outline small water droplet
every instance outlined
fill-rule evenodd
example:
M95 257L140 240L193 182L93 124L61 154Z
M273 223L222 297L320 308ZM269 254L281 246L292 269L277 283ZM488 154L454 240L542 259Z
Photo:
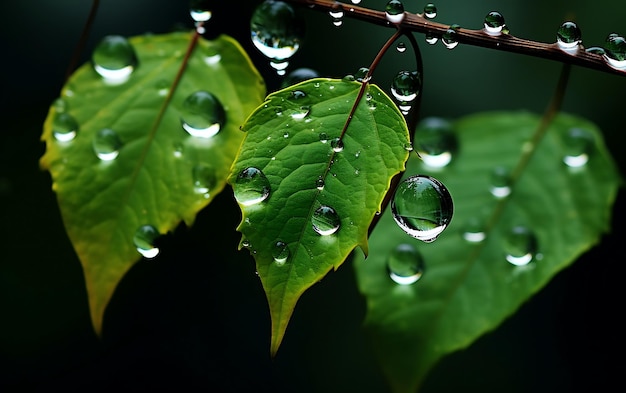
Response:
M510 263L517 266L522 266L526 265L532 261L537 251L537 239L533 232L528 228L524 226L513 226L510 230L505 239L505 246L506 260Z
M66 112L69 108L67 101L62 98L58 98L53 102L52 106L55 111L55 112L60 113Z
M335 210L331 207L327 206L320 206L313 214L311 219L312 223L313 230L320 235L325 236L331 235L335 233L339 230L340 226L340 219L338 215Z
M460 27L460 25L456 24L452 24L446 31L442 36L442 42L447 49L451 49L455 48L458 44L457 38L457 31Z
M192 174L193 184L195 192L201 194L208 194L215 185L217 183L214 169L206 164L199 164L193 167Z
M304 91L300 90L295 90L291 92L291 97L289 97L293 100L299 100L303 99L307 97L307 95Z
M391 207L394 219L401 229L411 236L425 242L433 242L450 223L453 213L453 201L446 187L440 182L432 177L421 175L414 175L402 181L398 187L392 200Z
M178 158L182 157L184 149L183 145L181 143L178 143L174 144L174 149L173 153L176 158Z
M485 16L484 21L484 30L487 34L497 36L501 34L503 29L505 25L505 21L503 16L499 12L495 11L491 11Z
M301 106L298 110L294 111L291 115L292 119L299 120L303 119L309 115L310 111L310 106Z
M338 3L334 3L331 8L329 12L329 16L330 16L334 26L339 27L342 25L343 21L344 13L342 5Z
M287 74L281 83L281 87L284 88L294 85L301 82L319 77L319 73L313 69L307 68L299 68L294 70Z
M354 172L355 176L359 176L360 174L360 170L359 168L355 168Z
M351 0L352 3L356 5L360 4L361 2L361 0Z
M104 37L96 47L92 56L92 61L95 71L104 79L105 83L112 84L118 84L126 82L129 78L137 65L137 58L132 44L124 37L116 35L110 35Z
M399 53L403 53L405 52L407 48L405 43L403 42L401 42L397 44L396 49Z
M565 151L563 158L563 162L569 167L574 168L580 168L587 164L592 147L594 142L592 134L587 130L579 128L571 128L566 131L563 136L564 149Z
M418 71L400 71L393 79L391 87L391 91L394 97L401 103L406 104L414 101L420 92L422 85L421 77Z
M354 79L359 82L361 82L368 83L372 76L368 76L369 70L369 68L365 67L361 67L354 76Z
M192 19L196 22L206 22L211 18L212 14L210 7L211 0L190 0L190 15Z
M343 151L344 147L343 141L339 138L334 138L331 142L331 146L334 152L339 152Z
M613 33L606 40L604 48L605 52L604 57L608 64L612 67L616 69L622 70L626 69L626 39L623 37Z
M264 173L260 169L253 167L248 167L240 172L235 180L235 183L233 189L236 200L243 206L249 206L260 203L267 199L270 194L270 184Z
M272 253L274 260L277 266L283 266L287 261L290 255L290 251L288 245L282 241L278 240L273 247Z
M183 103L181 110L181 121L183 129L188 132L191 136L202 138L210 138L216 135L220 131L224 124L226 119L226 115L223 107L219 100L212 94L206 91L198 91L188 96Z
M438 39L438 37L433 34L429 32L425 34L425 40L428 44L433 45L437 43Z
M321 191L323 190L325 186L325 182L323 177L321 176L320 175L316 181L316 186L317 190Z
M446 166L450 163L457 148L457 140L451 123L444 119L436 117L429 117L421 120L416 129L417 150L424 164L432 168L442 168Z
M557 31L557 43L559 48L565 52L575 54L577 51L582 41L581 31L575 22L567 21L561 25Z
M437 10L436 6L432 3L427 3L424 7L423 13L425 18L430 19L431 19L435 18L437 14Z
M590 47L586 49L586 52L589 53L601 55L605 55L605 51L604 48L598 47Z
M319 134L319 140L323 143L327 143L327 142L329 138L327 134L323 132Z
M355 158L359 158L361 154L361 151L359 150L355 152Z
M400 244L392 250L387 259L386 265L389 276L396 283L402 285L409 285L415 283L422 277L424 270L424 261L422 256L417 249L417 248L410 244Z
M498 166L492 171L491 178L490 191L492 195L499 199L507 197L511 192L511 184L510 173L508 169L502 166Z
M144 225L139 227L135 233L133 240L135 246L137 250L142 256L146 258L151 259L157 256L160 252L159 248L155 247L155 241L160 235L158 231L154 226L150 225Z
M68 142L72 140L76 137L79 127L78 122L68 113L63 112L56 114L53 121L52 128L53 135L56 140L60 142Z
M473 243L480 243L486 238L486 234L484 228L484 223L479 219L475 217L471 217L465 224L464 229L462 233L462 237L468 242Z
M404 8L403 3L399 0L390 0L387 4L385 8L385 15L387 20L392 23L397 24L401 22L404 18L405 14L404 13Z
M414 150L414 148L411 142L405 142L403 146L406 151L410 152Z
M92 146L95 153L100 160L105 161L110 161L115 159L119 154L119 149L121 148L122 144L120 139L116 132L111 129L106 128L98 131L92 141Z

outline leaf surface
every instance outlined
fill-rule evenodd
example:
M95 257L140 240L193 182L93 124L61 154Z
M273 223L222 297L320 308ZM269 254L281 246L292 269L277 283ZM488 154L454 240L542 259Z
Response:
M40 165L50 171L67 233L83 266L88 292L91 315L95 330L100 334L104 310L117 284L128 269L141 257L134 242L136 232L140 226L151 225L160 235L172 230L183 220L190 226L197 212L207 205L225 186L230 167L243 137L239 128L249 113L262 102L265 91L263 80L237 42L224 35L211 42L200 39L194 49L181 79L168 104L164 104L183 61L192 36L188 32L130 38L139 64L125 83L108 83L96 73L91 64L86 64L76 71L63 88L60 100L52 106L44 125L42 140L46 142L46 150ZM208 91L220 101L225 113L225 121L219 132L211 138L192 136L181 127L182 106L186 98L197 91ZM118 156L109 161L98 158L94 140L103 129L111 129L116 135L119 143ZM77 123L78 129L75 138L69 141L59 141L54 135L60 122L69 116Z
M505 204L483 242L471 243L462 237L471 219L486 219L493 214L499 201L489 192L492 171L497 165L513 169L540 120L536 115L516 112L478 114L459 120L454 126L460 150L451 164L440 171L427 167L418 158L410 159L405 175L424 174L434 176L445 184L453 197L455 210L451 224L434 243L426 244L409 237L395 224L390 211L386 212L370 238L370 254L366 261L357 254L355 265L360 290L367 298L366 325L383 369L389 380L394 392L415 392L429 371L444 355L468 346L481 335L494 329L559 272L596 243L609 228L610 212L620 181L616 168L603 143L599 129L586 120L563 114L556 117ZM386 265L388 256L395 247L405 243L414 245L422 255L425 265L423 276L413 285L400 285L391 280ZM529 265L515 266L505 260L509 230L517 224L529 228L536 238L536 253ZM586 129L593 137L593 145L587 164L579 168L569 168L562 162L567 148L563 134L574 128ZM418 128L415 140L421 138Z
M405 147L410 139L404 119L392 101L376 85L369 85L342 139L343 148L339 150L337 143L362 83L325 79L314 79L271 94L244 124L246 136L229 178L242 211L242 221L238 228L242 235L242 245L251 251L268 300L272 321L271 352L275 354L281 342L288 322L298 299L305 290L325 276L332 268L337 269L357 245L367 254L367 230L380 206L393 176L403 170L408 153ZM249 188L252 184L260 195L263 176L259 175L250 183L243 182L251 172L250 167L260 171L267 180L268 198L250 202Z

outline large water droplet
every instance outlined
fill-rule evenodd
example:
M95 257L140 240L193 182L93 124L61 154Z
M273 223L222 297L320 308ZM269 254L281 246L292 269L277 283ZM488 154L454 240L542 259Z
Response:
M424 7L423 11L424 17L428 19L432 19L436 17L437 14L437 10L436 6L432 3L427 3Z
M587 130L579 128L572 128L567 130L563 136L563 140L565 153L564 152L563 161L568 167L577 168L581 167L587 164L593 143L594 142L592 134Z
M458 44L457 37L457 31L460 27L460 25L456 24L452 24L446 31L442 36L442 42L447 49L451 49L455 48Z
M428 176L416 175L408 178L401 182L396 191L391 204L391 208L394 219L401 229L411 236L425 242L433 242L450 223L453 213L453 201L446 187L440 181Z
M281 87L284 88L301 82L319 77L319 73L313 69L307 68L299 68L294 70L287 74L281 83Z
M239 203L244 206L248 206L260 203L268 198L270 194L270 184L264 173L260 169L253 167L248 167L240 172L235 180L234 189L234 196Z
M213 0L190 0L190 15L192 19L196 22L204 22L208 21L211 17L212 13L210 9L210 4Z
M113 84L118 84L127 81L137 65L137 59L134 48L126 38L118 35L110 35L103 38L96 47L92 56L92 60L95 71L103 78L106 83Z
M491 179L490 190L491 194L497 198L504 198L511 194L511 184L510 173L508 169L504 167L498 166L492 171L491 175Z
M53 135L57 141L62 142L68 142L72 140L76 137L79 127L78 122L69 114L64 112L62 113L57 113L54 118L52 128Z
M133 240L135 246L138 252L144 257L150 259L156 257L160 252L159 248L155 247L155 241L160 235L158 231L154 226L150 225L144 225L139 227L135 233Z
M605 52L604 57L608 64L612 67L617 69L622 70L626 69L626 39L623 37L616 34L611 34L607 39L604 46Z
M208 165L204 164L199 164L194 166L192 171L192 175L194 190L196 193L203 194L207 197L209 192L215 185L217 183L214 169Z
M505 26L505 22L504 18L498 11L493 11L488 13L485 17L484 22L484 31L490 35L497 36L501 34L504 26Z
M416 129L417 151L425 165L434 168L441 168L447 166L451 161L458 145L456 136L453 130L451 123L444 119L436 117L429 117L421 120Z
M119 154L119 149L121 148L122 144L120 139L116 132L111 129L106 128L97 132L92 142L93 149L98 158L103 161L110 161L115 159Z
M401 71L392 79L391 91L394 97L400 102L404 104L414 101L420 92L422 85L421 77L418 71Z
M284 265L287 261L290 255L290 251L287 244L282 241L278 241L274 244L272 254L276 265L280 266Z
M226 118L225 112L223 107L219 100L212 94L206 91L198 91L188 96L183 103L181 111L181 119L182 127L191 135L195 137L208 138L212 137L220 131L225 122Z
M412 244L400 244L393 249L387 259L387 270L391 279L398 284L403 285L409 285L414 283L422 277L424 270L424 262L421 254Z
M506 236L504 245L506 256L506 260L513 265L520 266L526 265L532 261L537 251L537 239L533 232L528 228L524 226L513 226Z
M579 28L575 23L570 21L566 21L561 25L557 31L557 43L559 48L564 51L570 53L576 53L582 40L581 32Z
M387 20L392 23L397 24L401 22L404 18L405 14L404 13L404 8L403 3L399 0L390 0L387 4L385 8L385 15Z
M272 66L280 73L284 74L287 64L286 60L292 57L299 48L304 35L304 23L297 15L293 8L286 2L267 0L255 9L251 19L251 36L254 46L271 61ZM281 63L284 67L279 66Z
M340 226L340 219L338 215L335 210L331 207L327 206L321 206L314 212L312 218L311 217L313 230L320 235L325 236L331 235L335 233L339 230Z

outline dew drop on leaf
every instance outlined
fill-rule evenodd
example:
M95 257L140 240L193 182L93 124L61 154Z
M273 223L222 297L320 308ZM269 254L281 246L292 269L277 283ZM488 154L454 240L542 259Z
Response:
M446 31L443 35L442 38L442 42L447 49L451 49L455 48L458 44L457 37L457 30L461 27L457 24L452 24Z
M387 4L385 8L385 15L387 20L392 23L397 24L401 22L404 18L404 7L403 3L399 0L390 0Z
M325 182L323 177L321 175L316 181L316 189L320 191L322 191L323 190L325 186Z
M612 67L621 70L626 70L626 39L623 37L616 34L610 34L606 41L604 48L605 52L604 57L608 64Z
M335 233L339 230L340 226L340 219L338 215L335 210L331 207L327 206L321 206L317 209L316 209L311 218L313 230L320 235L325 236L331 235Z
M253 167L248 167L240 172L235 180L233 189L236 200L243 206L251 206L262 202L268 198L270 194L270 184L264 173L260 169Z
M401 71L392 79L391 91L394 97L401 103L409 103L415 100L419 94L422 86L422 83L420 75L418 71Z
M499 199L504 198L510 195L511 191L511 185L510 172L506 167L498 166L492 171L491 176L491 181L489 190L492 195Z
M211 166L204 164L199 164L194 166L192 170L192 175L194 190L196 193L203 194L208 194L210 190L214 187L217 182L215 172Z
M503 29L505 25L505 20L501 13L495 11L491 11L485 16L484 21L484 31L490 35L497 36L501 34Z
M462 235L463 239L470 243L479 243L483 241L486 237L483 221L475 217L471 217L473 218L468 219L463 228Z
M119 84L127 81L137 65L137 59L135 51L132 45L125 37L114 35L110 35L104 37L96 47L92 55L92 61L95 71L104 79L105 83L112 84Z
M557 44L560 49L564 51L569 52L575 53L582 41L582 37L581 32L579 28L576 23L570 21L566 21L561 25L557 31Z
M290 255L290 251L287 244L282 241L277 241L273 247L272 253L274 261L276 265L280 266L284 265L287 261Z
M68 142L72 140L76 137L79 127L77 122L74 117L67 113L63 112L55 115L52 126L53 135L57 141L62 142Z
M144 225L139 227L135 233L133 240L135 246L138 252L144 257L150 259L156 257L160 252L159 248L155 247L155 241L159 236L159 232L154 226L150 225Z
M211 0L190 0L190 15L192 19L196 22L206 22L211 18L212 14L210 7Z
M114 130L107 128L98 131L92 141L92 146L95 153L100 160L105 161L110 161L115 159L119 154L119 150L122 145L121 141L118 135Z
M432 3L429 3L424 6L423 14L424 12L424 17L428 19L432 19L436 17L437 15L437 10L436 6Z
M457 148L457 139L450 122L442 118L436 117L429 117L422 120L418 125L415 132L417 144L417 150L424 164L432 168L442 168L446 166L450 163Z
M69 106L67 102L67 101L62 98L58 98L53 102L52 106L56 113L62 113L67 111Z
M394 219L401 229L409 235L424 242L433 242L450 223L453 213L453 202L450 194L445 186L437 180L429 176L416 175L408 178L401 182L396 191L391 204L391 208Z
M571 128L566 131L563 136L564 150L563 162L569 167L574 168L582 167L587 164L593 143L593 137L591 133L584 129L578 128Z
M328 136L326 133L323 132L319 134L319 140L323 143L327 143L329 137Z
M216 135L220 131L226 120L226 115L223 107L219 100L212 94L206 91L198 91L188 96L183 103L181 110L181 121L183 129L188 132L191 136L202 138L210 138Z
M537 250L537 239L534 233L528 228L524 226L513 226L506 235L504 244L506 260L513 265L520 266L526 265L532 261L536 254Z
M386 263L388 273L391 279L396 283L402 285L409 285L415 283L422 277L424 270L424 261L422 255L414 245L403 243L395 247L388 256Z
M339 152L343 151L344 147L343 141L339 138L337 137L338 138L334 138L331 142L331 146L334 152Z

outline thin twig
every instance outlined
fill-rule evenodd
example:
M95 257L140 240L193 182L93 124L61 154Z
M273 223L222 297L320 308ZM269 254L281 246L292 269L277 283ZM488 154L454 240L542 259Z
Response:
M65 83L74 71L77 63L84 48L92 26L94 22L97 12L99 5L99 0L93 0L89 15L86 21L82 31L81 36L73 52L72 57L66 71L65 78Z

